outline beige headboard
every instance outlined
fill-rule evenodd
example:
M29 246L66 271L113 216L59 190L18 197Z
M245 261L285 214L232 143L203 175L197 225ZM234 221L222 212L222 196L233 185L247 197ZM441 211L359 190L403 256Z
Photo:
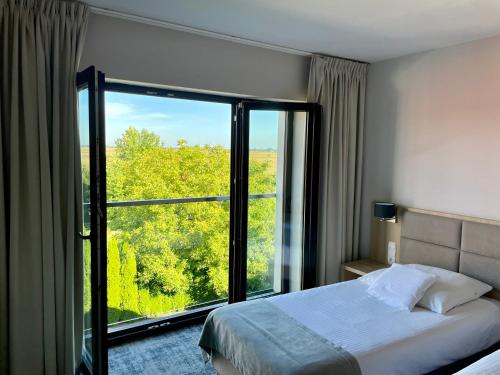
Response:
M500 223L494 222L489 222L479 219L475 221L463 219L459 217L448 217L438 214L424 213L405 210L401 216L402 224L399 259L401 263L420 263L439 267L462 273L492 285L496 290L500 290Z

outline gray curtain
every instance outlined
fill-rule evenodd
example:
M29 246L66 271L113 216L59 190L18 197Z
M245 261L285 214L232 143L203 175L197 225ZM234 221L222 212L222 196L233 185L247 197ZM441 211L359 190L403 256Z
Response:
M317 281L319 285L330 284L339 280L340 268L341 263L358 259L360 206L364 115L365 96L367 65L342 59L319 56L313 56L311 61L308 91L308 101L322 104L322 122L320 156L320 178L318 232L318 270Z
M73 374L81 358L83 288L81 243L75 237L80 220L81 186L75 80L88 18L88 6L74 2L47 0L0 0L0 285L0 373L19 374Z

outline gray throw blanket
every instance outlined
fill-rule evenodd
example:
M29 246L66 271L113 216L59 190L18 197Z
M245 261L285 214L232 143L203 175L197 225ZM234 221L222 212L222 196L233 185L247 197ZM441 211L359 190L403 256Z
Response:
M308 374L321 375L325 374L352 375L360 375L361 371L357 362L351 354L318 335L288 315L268 301L261 299L229 305L212 311L205 322L199 344L206 361L216 352L225 357L244 375L285 375Z

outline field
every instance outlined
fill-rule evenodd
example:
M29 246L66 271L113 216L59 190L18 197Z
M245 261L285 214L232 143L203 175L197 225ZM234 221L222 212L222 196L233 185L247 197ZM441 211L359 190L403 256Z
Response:
M270 163L268 172L271 173L276 173L277 163L277 152L275 151L250 150L250 159L259 162L263 162L267 161Z
M277 161L277 152L273 151L254 150L250 150L250 159L260 162L269 161L269 173L276 173ZM89 165L89 147L81 147L82 167L87 169ZM115 151L115 147L106 147L106 153L107 157L111 157Z

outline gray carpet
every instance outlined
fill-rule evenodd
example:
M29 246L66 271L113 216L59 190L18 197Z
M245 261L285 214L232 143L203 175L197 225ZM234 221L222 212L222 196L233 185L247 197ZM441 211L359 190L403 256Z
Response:
M109 349L109 371L110 375L128 375L143 374L147 375L160 374L191 375L197 374L204 375L212 375L217 374L210 364L205 365L201 356L200 350L198 346L198 342L202 326L200 325L195 325L152 337L136 341L132 341Z

